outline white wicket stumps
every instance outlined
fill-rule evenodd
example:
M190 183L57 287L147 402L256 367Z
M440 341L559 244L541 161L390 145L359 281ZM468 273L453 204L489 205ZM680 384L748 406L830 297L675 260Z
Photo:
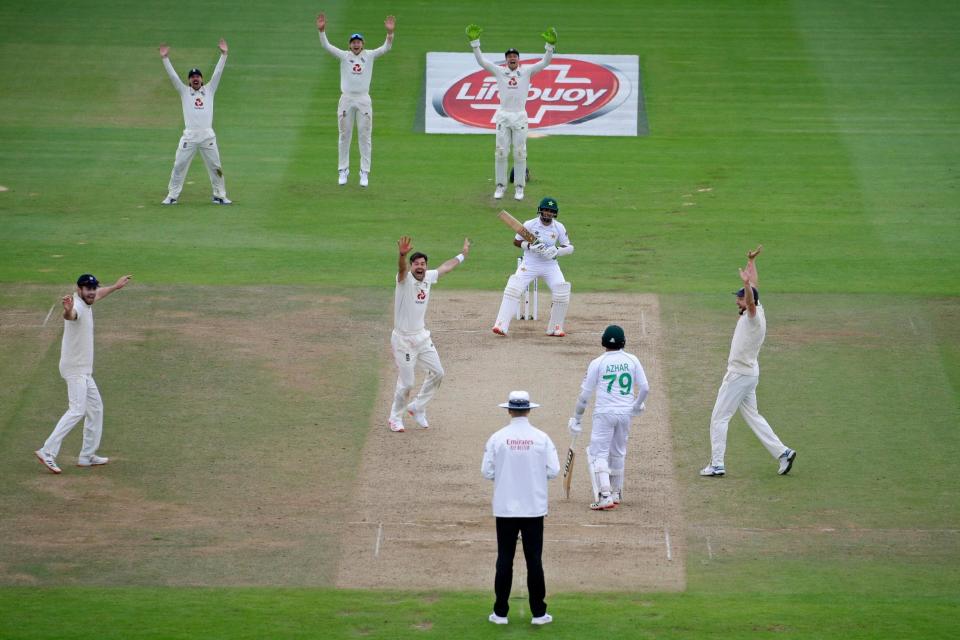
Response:
M529 284L526 291L522 294L522 304L517 307L516 320L538 320L538 284L539 278L535 278ZM523 258L518 256L517 260L518 270L522 265ZM531 316L530 310L531 302L531 296L533 301L533 311Z

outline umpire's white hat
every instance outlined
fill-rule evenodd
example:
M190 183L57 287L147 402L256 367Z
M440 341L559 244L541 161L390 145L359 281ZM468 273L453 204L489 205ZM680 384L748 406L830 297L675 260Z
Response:
M516 410L527 410L539 407L540 405L530 401L530 397L528 392L523 390L510 391L507 402L499 404L498 407Z

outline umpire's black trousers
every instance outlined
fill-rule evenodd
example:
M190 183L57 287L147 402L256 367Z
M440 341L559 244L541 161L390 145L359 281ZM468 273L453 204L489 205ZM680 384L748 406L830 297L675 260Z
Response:
M545 602L545 582L542 561L543 535L543 516L526 518L496 517L496 524L498 555L496 564L494 613L499 616L507 617L509 608L509 598L512 585L513 564L518 534L522 534L522 544L527 570L527 583L530 609L533 617L543 616L548 608Z

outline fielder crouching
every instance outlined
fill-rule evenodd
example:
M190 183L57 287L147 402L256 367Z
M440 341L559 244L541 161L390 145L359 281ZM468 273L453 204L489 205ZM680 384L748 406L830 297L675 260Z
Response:
M554 198L544 197L538 206L538 216L523 223L524 227L536 237L537 241L532 244L517 234L514 239L514 245L524 250L522 263L508 280L498 314L492 332L505 337L509 330L510 321L516 315L522 293L535 278L543 278L551 292L552 299L550 319L545 333L550 336L562 337L566 335L563 327L570 299L571 285L565 279L557 261L558 257L573 254L574 248L570 242L564 225L556 220L559 213L558 203Z

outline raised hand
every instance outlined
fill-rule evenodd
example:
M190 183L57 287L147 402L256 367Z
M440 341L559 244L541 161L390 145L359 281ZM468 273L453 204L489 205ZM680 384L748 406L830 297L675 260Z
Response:
M478 40L483 30L479 25L475 24L471 24L466 27L465 32L469 40L471 41Z
M405 256L411 251L412 247L412 239L408 236L402 236L398 241L398 249L401 256Z
M763 244L758 245L756 249L752 251L748 251L748 260L752 260L756 258L761 252L763 248Z
M471 241L470 243L469 238L465 238L464 241L463 248L461 252L464 256L468 256L470 245L471 247Z
M73 311L74 307L74 299L72 294L62 297L62 304L65 311L69 313L69 312Z
M128 274L123 276L116 281L113 288L116 289L120 289L124 287L130 280L133 276Z
M318 31L323 32L325 28L326 21L324 13L319 13L316 19L316 24Z
M228 51L228 47L226 42L225 39L221 38L218 43L218 47L220 51L223 55L226 55Z
M170 48L169 46L165 44L161 44L159 48L159 52L162 58L167 58L169 53Z
M390 15L386 17L384 23L385 27L388 34L393 34L395 30L396 20L394 16Z
M541 34L547 44L556 45L558 33L554 27L549 27L546 31Z

